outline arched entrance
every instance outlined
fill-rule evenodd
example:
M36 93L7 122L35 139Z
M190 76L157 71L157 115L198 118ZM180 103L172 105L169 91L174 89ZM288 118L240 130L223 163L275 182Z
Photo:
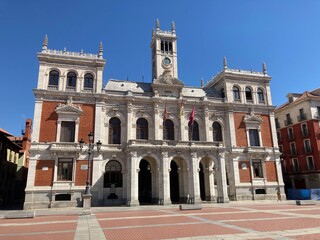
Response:
M170 175L170 194L171 202L174 203L179 203L180 199L179 186L179 179L178 166L176 162L172 160L170 164L170 170L171 168Z
M151 167L148 161L143 159L140 162L139 166L140 172L139 170L139 175L138 179L139 185L138 184L139 190L138 189L139 192L138 199L140 203L140 205L143 204L151 204L152 200L152 182L151 171Z
M199 170L200 168L199 175L200 191L200 197L202 201L205 201L206 199L205 182L205 177L203 165L200 161L199 166Z

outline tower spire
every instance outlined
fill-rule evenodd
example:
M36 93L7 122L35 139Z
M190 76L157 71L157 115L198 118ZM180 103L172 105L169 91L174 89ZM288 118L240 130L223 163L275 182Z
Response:
M160 30L160 26L159 19L156 19L156 31L159 31Z
M176 32L175 27L175 25L174 21L172 21L171 26L172 33L175 33Z
M227 64L227 60L225 56L223 59L223 65L224 69L227 69L228 68Z
M45 35L43 42L42 50L47 50L48 42L48 37L49 36Z
M263 62L262 65L263 74L266 75L267 75L267 70L265 62Z
M98 58L102 59L103 57L103 45L101 40L100 42L99 49Z

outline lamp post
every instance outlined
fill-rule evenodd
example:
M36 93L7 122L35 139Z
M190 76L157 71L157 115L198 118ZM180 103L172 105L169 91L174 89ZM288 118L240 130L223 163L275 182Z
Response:
M85 191L84 195L90 196L90 207L91 205L91 199L90 182L90 164L91 154L93 154L95 145L93 142L93 137L94 137L92 132L91 131L88 135L89 142L88 149L86 150L88 154L87 169L87 175ZM101 148L102 142L99 140L96 144L97 151L99 152ZM80 146L80 150L82 151L85 142L82 138L79 142Z

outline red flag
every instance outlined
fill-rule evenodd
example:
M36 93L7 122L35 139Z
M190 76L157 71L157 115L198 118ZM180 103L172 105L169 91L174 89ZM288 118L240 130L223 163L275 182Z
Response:
M163 114L163 124L165 124L167 111L166 107L166 103L165 105L165 108Z
M190 126L193 126L195 114L195 108L194 106L190 114L189 120L190 122Z

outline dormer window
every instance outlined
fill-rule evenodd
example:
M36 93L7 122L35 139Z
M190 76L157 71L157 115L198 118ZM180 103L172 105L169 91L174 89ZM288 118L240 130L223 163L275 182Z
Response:
M57 89L58 87L59 78L59 74L58 71L54 70L50 71L49 75L49 79L48 88L51 89Z
M92 90L93 88L93 75L89 73L87 73L86 75L85 73L84 80L84 89L87 90L85 89Z
M72 72L69 72L67 75L67 88L71 89L75 89L76 87L76 82L77 78L76 73Z

